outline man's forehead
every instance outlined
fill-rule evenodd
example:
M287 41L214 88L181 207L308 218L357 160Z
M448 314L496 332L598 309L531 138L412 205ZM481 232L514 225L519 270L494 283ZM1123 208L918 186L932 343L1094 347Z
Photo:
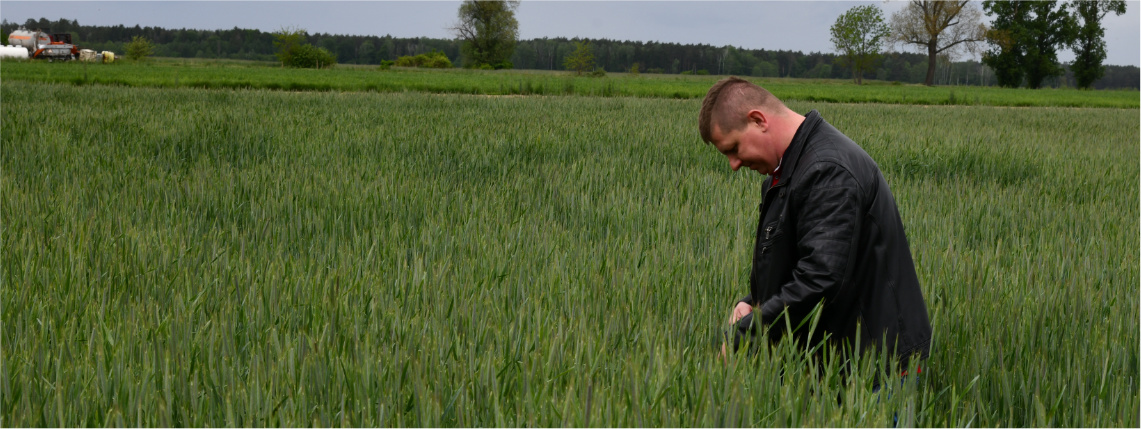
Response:
M710 133L710 139L712 139L714 144L721 143L725 143L725 141L733 131L732 129L728 132L722 130L720 124L714 122L711 128Z
M722 130L720 125L717 121L712 121L711 128L710 137L714 140L720 140L724 138L725 134Z
M730 140L729 135L730 133L723 133L718 125L714 124L710 133L711 142L719 151L724 152L732 149L733 144Z

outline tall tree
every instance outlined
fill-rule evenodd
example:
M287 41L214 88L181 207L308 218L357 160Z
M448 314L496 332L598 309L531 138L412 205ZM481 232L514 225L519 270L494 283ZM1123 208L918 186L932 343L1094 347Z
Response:
M154 54L154 46L147 38L139 36L134 36L131 42L126 45L126 58L135 61L144 60Z
M982 16L981 11L967 0L944 1L912 0L905 8L893 14L890 21L891 37L896 42L914 45L926 50L928 57L928 64L925 85L930 86L934 85L934 80L938 55L957 47L967 47L972 51L974 44L985 40L986 26L981 22Z
M992 29L986 36L993 49L984 55L983 62L994 69L1001 86L1018 87L1024 77L1029 88L1038 89L1046 78L1061 75L1064 71L1057 59L1057 48L1073 43L1077 30L1076 22L1066 9L1066 5L1055 1L1002 1L988 0L983 2L983 6L988 15L995 15Z
M1037 89L1046 78L1063 75L1064 69L1056 57L1058 49L1072 44L1077 34L1077 26L1076 21L1066 8L1066 4L1056 1L1033 1L1029 4L1034 17L1029 23L1027 37L1028 37L1023 66L1026 72L1026 80L1028 88Z
M461 50L465 58L464 65L470 68L478 68L486 65L496 68L512 68L509 60L513 54L518 36L518 22L513 13L519 4L519 0L465 0L461 5L458 12L459 20L451 29L463 43Z
M584 41L575 41L575 50L564 59L564 65L566 69L574 71L580 76L585 72L595 69L595 59L590 42Z
M302 29L294 27L283 27L274 33L274 40L273 45L278 50L276 55L283 67L288 66L292 63L293 56L308 37L308 33Z
M840 16L831 28L831 40L840 56L837 60L841 65L852 69L855 82L861 84L864 71L873 68L883 44L890 31L884 20L882 12L877 6L871 5L855 6Z
M982 4L988 16L995 15L991 29L986 33L987 41L993 47L983 55L982 62L993 70L999 85L1005 87L1020 87L1025 73L1021 66L1024 49L1021 42L1024 23L1028 20L1029 10L1025 2L1011 1L995 1L987 0Z
M1090 88L1094 82L1102 77L1106 71L1102 63L1106 57L1105 43L1103 39L1105 30L1101 25L1101 21L1110 11L1119 16L1126 12L1126 2L1122 0L1110 0L1090 1L1075 1L1075 12L1082 22L1078 29L1074 46L1075 59L1071 67L1079 88Z

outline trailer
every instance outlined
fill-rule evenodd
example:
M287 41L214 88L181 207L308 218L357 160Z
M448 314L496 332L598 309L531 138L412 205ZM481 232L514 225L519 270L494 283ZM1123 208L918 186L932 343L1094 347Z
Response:
M9 43L26 49L29 57L34 59L63 60L72 60L78 58L78 49L72 42L71 34L67 33L48 34L42 31L31 31L22 27L9 34Z

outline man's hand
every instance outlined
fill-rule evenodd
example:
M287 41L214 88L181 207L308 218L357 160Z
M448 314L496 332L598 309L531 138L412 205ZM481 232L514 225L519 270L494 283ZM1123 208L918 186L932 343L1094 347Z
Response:
M730 324L734 324L747 315L749 315L753 310L752 306L744 302L739 302L734 309L730 319ZM727 355L727 345L722 342L720 357L723 363L727 363L726 359Z
M745 316L749 314L753 311L753 307L745 302L739 302L733 311L730 321L731 324L735 323Z
M737 302L737 307L733 307L733 316L729 316L729 324L734 324L742 318L753 312L753 307L744 302ZM725 343L721 342L721 363L727 363L726 358L728 355L728 348Z

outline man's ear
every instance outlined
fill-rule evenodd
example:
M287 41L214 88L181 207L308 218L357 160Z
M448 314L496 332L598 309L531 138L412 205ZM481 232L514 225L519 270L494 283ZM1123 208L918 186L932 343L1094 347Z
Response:
M748 122L756 124L761 127L762 131L767 131L770 125L768 115L764 112L758 109L753 109L747 112L747 116Z

